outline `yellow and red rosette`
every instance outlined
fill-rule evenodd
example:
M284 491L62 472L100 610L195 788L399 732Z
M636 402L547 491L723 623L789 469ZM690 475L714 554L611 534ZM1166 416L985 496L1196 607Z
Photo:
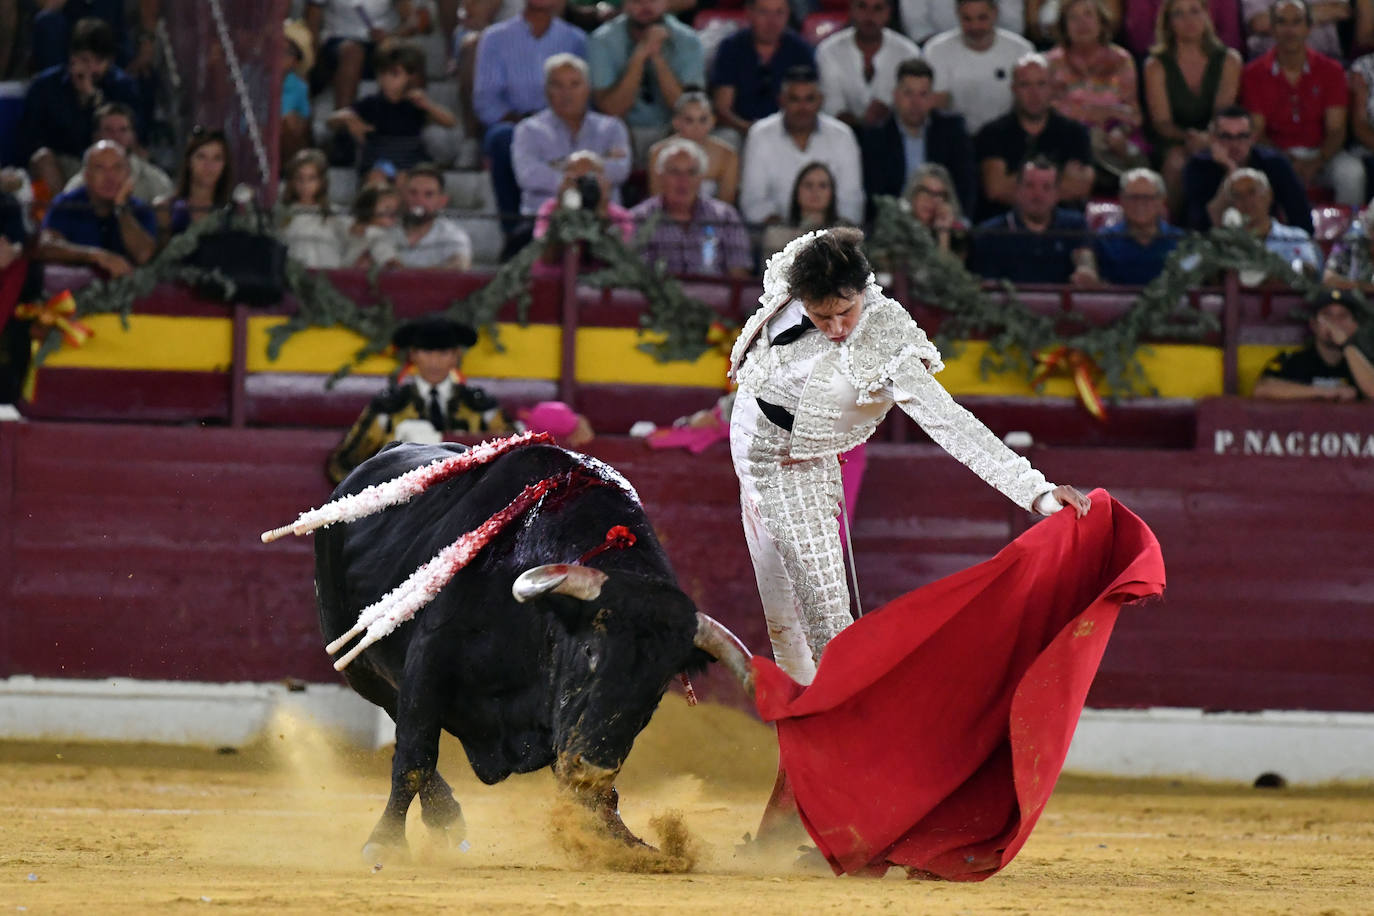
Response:
M1035 355L1037 370L1031 381L1033 387L1039 388L1049 376L1058 373L1068 372L1072 378L1079 398L1085 409L1099 421L1106 421L1105 408L1095 380L1101 373L1092 357L1080 349L1062 345L1039 351Z
M62 334L64 344L79 348L94 335L93 331L76 317L76 303L70 291L64 290L43 303L27 303L16 306L14 316L18 319L32 322L31 362L21 392L25 400L32 402L36 390L37 356L43 341L54 328Z
M34 322L34 336L46 337L49 330L55 328L61 332L66 343L77 348L94 335L91 329L75 317L76 305L74 298L70 292L65 290L42 304L32 303L17 305L14 313L16 318Z

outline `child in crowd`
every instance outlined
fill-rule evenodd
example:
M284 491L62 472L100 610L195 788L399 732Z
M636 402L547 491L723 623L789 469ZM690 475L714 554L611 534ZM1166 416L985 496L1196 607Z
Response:
M291 257L309 268L324 269L346 266L342 256L341 235L337 217L332 213L329 201L327 160L319 149L306 149L296 154L288 164L285 177L285 188L281 201L285 212L281 235Z
M686 138L698 144L707 153L709 165L701 186L701 194L735 206L738 189L740 165L739 155L733 147L711 134L716 122L710 98L699 87L689 86L684 88L675 105L672 123L675 133L652 146L649 155L650 195L662 194L662 176L654 166L665 144L676 137Z
M453 112L430 99L418 84L423 74L423 56L416 48L404 45L384 45L377 53L375 68L379 91L331 114L327 122L332 131L346 130L363 149L358 164L360 172L367 173L378 159L387 159L399 170L409 169L427 159L421 136L422 129L429 123L452 128L457 122Z
M361 184L361 188L378 187L399 190L399 182L402 177L393 163L385 159L379 159L373 163L370 169L364 173Z
M361 190L353 203L351 217L344 220L344 228L340 235L342 263L346 266L368 269L375 267L389 268L398 265L395 233L401 205L400 195L395 189L385 186L370 185Z

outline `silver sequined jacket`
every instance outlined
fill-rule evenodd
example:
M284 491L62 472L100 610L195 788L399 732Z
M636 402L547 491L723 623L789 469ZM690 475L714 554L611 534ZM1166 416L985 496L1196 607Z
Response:
M790 438L787 454L796 460L835 456L867 440L894 402L913 418L939 445L1022 508L1030 511L1037 498L1055 487L1023 457L1012 451L974 416L954 401L933 375L944 367L938 350L903 307L883 294L871 280L865 290L863 311L852 334L821 356L807 379L800 400L775 388L773 370L786 353L772 353L764 326L788 301L784 299L759 309L747 322L731 354L731 374L738 383L740 394L790 407L795 403L795 419L791 433L776 426L770 434Z

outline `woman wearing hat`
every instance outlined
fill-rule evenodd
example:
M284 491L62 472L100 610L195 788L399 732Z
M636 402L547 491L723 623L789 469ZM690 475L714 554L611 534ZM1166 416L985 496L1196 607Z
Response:
M464 352L476 342L477 334L471 327L436 314L399 326L391 341L407 362L396 384L373 399L339 445L328 457L327 473L332 482L339 484L348 473L391 441L439 442L446 433L508 433L514 428L494 398L480 388L467 385L459 369Z

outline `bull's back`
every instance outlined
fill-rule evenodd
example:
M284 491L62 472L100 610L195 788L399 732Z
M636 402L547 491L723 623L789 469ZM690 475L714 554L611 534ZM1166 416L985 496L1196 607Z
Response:
M317 605L323 638L326 644L353 627L359 611L402 583L414 570L507 506L527 485L574 470L581 472L576 485L562 487L501 532L417 617L420 630L449 626L489 646L493 641L524 658L543 635L532 631L529 609L515 604L509 588L521 571L541 564L573 562L603 539L609 527L619 524L632 528L638 540L630 560L642 569L646 563L658 574L672 575L636 498L619 484L614 472L554 446L524 446L432 487L409 501L347 524L331 526L315 535ZM398 444L387 448L360 465L334 491L333 498L354 494L418 467L464 452L463 446ZM359 657L379 667L394 682L417 624L405 624ZM498 663L482 674L482 684L521 675ZM465 672L491 662L489 647L464 663ZM610 570L626 559L611 552L598 557L597 565Z

